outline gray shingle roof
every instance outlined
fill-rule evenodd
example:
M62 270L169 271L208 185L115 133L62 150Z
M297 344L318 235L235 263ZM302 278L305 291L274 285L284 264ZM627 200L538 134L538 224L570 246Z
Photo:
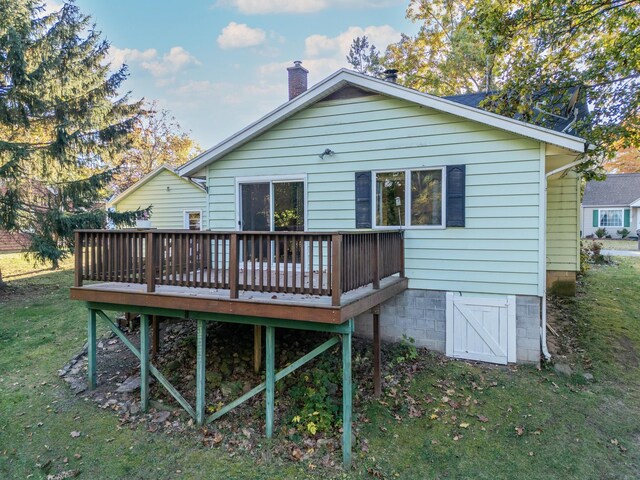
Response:
M579 97L575 105L577 115L575 118L572 113L565 112L567 117L560 117L543 113L542 111L535 107L533 109L536 114L533 119L529 122L555 131L575 134L573 124L577 121L583 120L589 113L588 106L583 95L578 91ZM443 98L478 109L480 104L489 94L485 92L445 96ZM546 100L549 105L545 108L550 111L558 109L562 110L568 100L567 98L550 98L541 93L540 100ZM575 91L576 87L572 87L567 90L567 94L572 95ZM516 115L515 119L520 119L520 115Z
M582 205L587 206L629 206L631 203L640 198L640 173L632 173L628 174L609 174L604 181L590 181L586 184L583 198Z

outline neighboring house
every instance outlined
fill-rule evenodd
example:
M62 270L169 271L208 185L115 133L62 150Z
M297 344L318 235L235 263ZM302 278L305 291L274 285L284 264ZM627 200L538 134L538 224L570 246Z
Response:
M24 249L28 246L29 242L29 238L28 234L24 233L10 232L4 230L0 230L0 252L15 252L20 251Z
M150 217L138 221L138 227L149 227L163 229L187 229L200 230L207 225L208 212L205 207L207 198L206 188L191 180L178 176L170 167L160 166L141 179L125 191L113 198L107 204L107 208L113 208L117 211L131 211L151 207Z
M636 236L636 230L640 228L640 173L630 173L626 174L609 174L604 181L590 181L586 184L582 201L582 211L581 220L583 237L595 235L596 230L602 228L606 230L606 234L614 238L621 238L619 231L625 229L631 232L631 236Z
M405 270L410 289L380 306L381 337L395 341L406 335L420 345L458 357L497 362L538 362L545 335L545 297L548 285L559 281L571 287L579 267L579 177L571 168L583 158L588 147L583 139L558 131L529 124L465 105L460 98L446 99L402 87L392 80L385 81L342 69L306 91L307 71L298 63L289 69L289 102L177 169L183 177L206 176L209 230L274 230L296 226L307 231L331 231L361 229L403 229L405 241ZM357 332L371 335L371 322L356 321ZM293 216L296 222L282 221Z

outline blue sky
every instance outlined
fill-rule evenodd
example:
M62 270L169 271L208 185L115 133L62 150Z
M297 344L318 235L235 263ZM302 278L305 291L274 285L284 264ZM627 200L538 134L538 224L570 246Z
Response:
M92 16L103 36L112 44L111 56L114 63L127 63L131 76L125 83L125 88L132 91L132 98L155 99L173 114L184 129L189 130L203 148L208 148L262 116L287 100L286 69L295 60L302 60L309 73L310 87L340 67L348 67L345 58L353 37L365 34L380 48L400 39L400 32L413 33L418 28L404 18L408 0L154 0L75 0L82 11ZM50 0L48 5L55 6L60 1Z

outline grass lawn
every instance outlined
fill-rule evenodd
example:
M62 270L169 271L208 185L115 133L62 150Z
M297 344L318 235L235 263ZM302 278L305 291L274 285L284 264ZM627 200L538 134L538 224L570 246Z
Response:
M640 478L640 299L637 294L640 275L640 259L623 259L613 266L593 267L580 284L578 300L566 301L563 307L579 340L573 354L564 360L573 366L572 376L556 374L552 367L537 370L532 367L505 368L451 361L430 354L408 384L385 390L383 399L366 404L356 414L362 421L360 435L368 439L368 448L355 449L353 471L329 470L269 455L269 442L263 442L258 456L238 455L231 457L223 449L207 447L187 436L150 433L146 429L123 427L115 414L73 395L55 372L84 345L86 312L80 303L67 300L73 274L68 270L9 278L10 292L0 295L0 478L46 478L48 474L77 471L82 479L123 478L251 478L529 478ZM18 271L32 267L18 264L20 257L0 256L0 268ZM582 374L586 369L594 375L595 381L587 382ZM81 432L76 439L70 432Z
M602 249L609 250L627 250L638 251L638 240L616 239L584 239L585 244L589 245L595 241L602 244Z

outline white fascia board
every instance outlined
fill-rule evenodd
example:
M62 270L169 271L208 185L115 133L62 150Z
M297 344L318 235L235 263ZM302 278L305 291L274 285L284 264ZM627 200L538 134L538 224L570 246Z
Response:
M208 164L220 158L288 117L349 84L375 93L405 100L420 105L488 125L542 142L549 143L576 152L583 153L589 148L585 140L565 133L558 132L476 108L463 105L450 100L413 90L394 83L374 78L345 69L341 69L302 94L271 112L178 168L177 173L182 176L189 176Z
M628 206L632 207L640 207L640 198L637 199Z

